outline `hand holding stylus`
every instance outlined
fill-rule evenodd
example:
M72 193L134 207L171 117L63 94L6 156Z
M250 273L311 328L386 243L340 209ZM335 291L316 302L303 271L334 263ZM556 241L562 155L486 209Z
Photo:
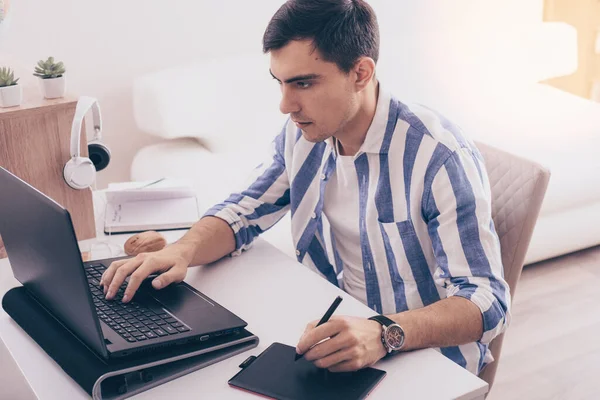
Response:
M303 358L308 361L312 362L319 368L327 369L332 372L342 372L355 371L373 365L387 354L381 339L382 326L378 322L361 317L345 316L331 316L341 301L341 297L338 297L327 312L319 322L313 322L308 325L296 348L296 359Z
M343 299L341 296L337 296L336 298L316 326L318 327L319 326L329 321L329 320ZM302 354L298 354L298 352L295 356L295 361L296 361L304 355Z

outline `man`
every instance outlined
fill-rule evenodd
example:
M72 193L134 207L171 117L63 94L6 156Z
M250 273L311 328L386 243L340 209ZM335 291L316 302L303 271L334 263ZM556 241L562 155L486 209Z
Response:
M101 279L110 300L126 277L131 275L123 301L128 302L144 278L155 272L163 273L151 282L156 289L184 279L188 266L209 263L229 254L238 255L251 246L252 240L291 210L292 234L298 260L387 318L381 321L339 315L319 327L309 324L296 350L318 366L333 371L350 371L372 365L387 354L427 347L441 348L441 353L476 374L492 359L487 345L507 327L511 299L502 271L499 243L491 217L489 185L480 153L448 120L423 107L409 107L392 97L378 81L375 73L379 44L378 26L374 12L363 0L289 0L272 17L263 38L264 51L270 54L270 72L282 89L281 112L291 117L275 140L272 156L258 168L255 181L243 192L231 195L224 203L214 206L182 239L160 251L113 263Z

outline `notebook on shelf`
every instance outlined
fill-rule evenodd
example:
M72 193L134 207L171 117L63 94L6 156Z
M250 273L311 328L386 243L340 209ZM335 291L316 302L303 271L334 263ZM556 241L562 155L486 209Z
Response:
M162 230L189 229L201 216L196 193L187 182L179 180L162 179L148 182L131 182L111 184L105 192L106 203L104 221L104 232L108 234L141 232L151 230Z

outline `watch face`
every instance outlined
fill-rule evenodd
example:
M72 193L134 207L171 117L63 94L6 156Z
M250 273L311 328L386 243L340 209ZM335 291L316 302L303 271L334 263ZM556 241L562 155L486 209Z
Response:
M389 347L394 350L398 350L401 348L404 341L404 335L402 329L397 325L390 325L387 330L385 337L385 339Z

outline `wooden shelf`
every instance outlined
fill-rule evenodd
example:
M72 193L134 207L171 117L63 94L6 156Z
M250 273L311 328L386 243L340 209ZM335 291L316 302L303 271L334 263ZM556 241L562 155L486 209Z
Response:
M72 95L68 95L63 98L55 99L45 99L39 94L35 93L31 92L24 93L24 101L20 106L5 108L0 108L0 119L10 117L16 113L20 113L24 111L41 112L48 112L55 108L63 108L67 107L74 102L77 103L77 97Z
M41 191L69 210L78 240L91 239L96 234L91 190L74 190L65 183L63 176L63 169L70 156L70 143L71 127L78 98L72 95L52 100L43 99L40 94L26 93L24 102L20 107L0 108L0 165ZM87 143L84 130L82 137L81 155L87 156ZM0 259L2 256L2 246L0 242Z

